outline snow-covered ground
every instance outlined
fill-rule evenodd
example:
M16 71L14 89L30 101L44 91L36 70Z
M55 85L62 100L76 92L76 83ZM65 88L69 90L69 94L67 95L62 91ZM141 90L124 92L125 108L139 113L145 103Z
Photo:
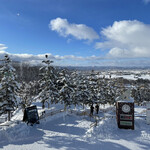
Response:
M138 77L133 74L129 75L119 75L113 74L112 73L111 78L122 78L130 80L144 79L150 80L150 75L146 74L148 75L142 75ZM110 76L109 75L105 75L105 78L110 78ZM102 76L101 75L101 77L102 77Z
M135 76L134 74L128 75L118 75L112 74L112 78L120 78L121 77L125 79L131 80L144 79L150 80L150 75L146 74L148 75L142 75L139 77Z
M123 72L119 74L116 73L118 72L113 72L113 71L108 73L106 72L102 72L101 75L98 76L102 78L104 77L106 78L110 78L110 74L111 76L111 78L122 78L130 80L145 79L150 80L150 73L149 72L139 71L129 71L126 73Z
M89 114L89 110L86 109L87 113L85 115L79 110L74 110L71 114L71 111L65 112L56 113L55 115L47 117L41 120L40 119L40 123L33 126L29 126L25 123L21 121L23 116L22 110L17 110L14 115L11 122L2 123L5 125L10 125L8 126L0 126L0 149L7 150L118 150L116 149L125 150L150 150L150 125L146 125L145 114L146 107L135 107L135 130L130 130L118 129L115 116L115 108L106 106L108 107L100 109L102 110L107 109L107 113L102 111L99 114L96 118L98 119L97 126L95 126L95 118L90 118L92 117L86 115ZM59 110L63 108L63 105L53 105L50 110L46 110L46 112ZM40 114L41 112L40 103L37 103Z

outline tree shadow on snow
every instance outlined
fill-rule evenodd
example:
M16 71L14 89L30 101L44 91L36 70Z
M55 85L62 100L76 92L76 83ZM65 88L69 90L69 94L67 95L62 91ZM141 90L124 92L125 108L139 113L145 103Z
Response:
M44 124L40 126L42 130L47 130L55 132L60 133L75 135L81 135L85 134L86 130L83 128L78 127L75 125L78 125L78 121L77 123L78 120L74 118L76 116L68 116L59 118L55 119L52 123L51 121L46 123L44 126Z
M87 130L83 127L78 126L78 124L81 120L82 121L80 117L78 121L78 117L74 116L66 116L65 118L61 118L55 119L54 123L50 122L40 127L44 130L46 130L54 132L54 135L50 136L45 137L47 138L43 138L44 143L47 145L49 149L54 149L52 148L58 149L63 148L69 150L97 150L95 149L101 150L105 149L106 150L114 150L119 149L124 150L128 150L127 148L119 144L114 143L110 142L96 141L96 142L93 140L86 140L84 137L85 133L86 135Z
M77 150L75 149L82 150L93 150L97 149L99 150L103 149L108 150L114 150L118 149L125 150L131 149L131 147L127 145L124 146L118 143L117 145L117 140L125 140L128 144L128 141L135 143L140 149L147 150L149 149L150 144L146 142L142 142L144 141L136 138L141 136L141 131L145 130L146 131L147 126L143 127L143 122L142 120L140 125L140 121L136 119L135 124L135 130L131 130L119 129L116 124L114 120L111 121L111 118L107 123L107 121L104 123L102 129L98 128L98 130L100 129L99 133L94 134L93 134L91 138L89 139L84 138L84 134L85 136L86 134L87 129L76 126L77 124L78 126L78 118L73 118L76 116L68 116L68 117L56 119L54 124L46 124L46 126L42 129L55 132L57 134L54 136L50 136L45 139L43 139L44 141L48 146L48 148L55 148L57 149L64 148L68 150ZM102 138L101 136L100 139L98 134L101 134L102 131ZM109 141L108 142L109 138L111 140L115 140L115 142ZM60 135L62 134L60 133L64 134L66 135ZM108 139L107 141L104 139ZM103 131L106 130L108 131Z
M109 149L114 150L118 150L116 149L123 150L127 150L129 149L121 145L114 143L110 142L106 142L105 140L105 142L101 141L94 143L95 142L85 141L81 141L81 139L65 137L66 138L62 137L56 136L51 138L50 138L45 141L46 144L50 146L47 147L50 149L54 149L52 148L58 149L63 148L67 150L111 150Z

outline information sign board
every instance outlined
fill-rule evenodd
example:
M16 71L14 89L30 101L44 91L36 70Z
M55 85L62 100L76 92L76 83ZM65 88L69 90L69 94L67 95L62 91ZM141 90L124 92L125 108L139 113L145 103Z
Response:
M117 123L119 128L128 129L133 129L134 131L134 102L130 102L121 101L117 102L116 103L116 113Z
M35 123L39 123L39 118L37 108L36 106L31 106L26 108L25 109L24 114L23 121L27 122L27 125L29 123L34 124Z
M150 102L147 102L146 105L147 110L146 111L146 121L149 126L150 122Z

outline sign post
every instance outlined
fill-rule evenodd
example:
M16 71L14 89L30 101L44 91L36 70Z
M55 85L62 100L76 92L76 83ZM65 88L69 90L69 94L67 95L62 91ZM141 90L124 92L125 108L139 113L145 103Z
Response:
M125 93L116 99L116 116L118 127L119 128L127 129L131 129L134 130L134 100L131 96L130 98L131 88L130 88L126 91L125 92Z
M131 102L119 101L116 103L116 116L117 118L118 128L129 129L133 129L134 131L134 103Z
M146 111L146 120L147 124L149 124L150 126L150 102L147 102L146 105L147 110Z

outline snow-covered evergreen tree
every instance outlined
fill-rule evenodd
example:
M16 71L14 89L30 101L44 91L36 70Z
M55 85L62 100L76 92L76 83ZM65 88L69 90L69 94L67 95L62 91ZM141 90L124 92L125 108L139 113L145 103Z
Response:
M135 104L136 102L139 106L142 102L146 101L150 101L150 90L149 86L143 85L138 85L133 89L132 90L132 96L133 96L135 100Z
M90 94L89 101L90 99L89 103L91 104L92 103L96 103L98 100L98 92L97 85L98 77L97 79L96 74L93 69L89 76L89 80L88 87Z
M71 96L72 100L72 104L75 105L75 108L77 104L78 106L81 98L80 95L81 91L79 89L80 80L79 73L76 71L75 71L71 73L70 77L70 81L72 85L73 90L72 91L72 98Z
M73 95L74 91L74 88L72 83L71 80L69 72L68 72L65 70L62 71L61 79L60 83L64 84L63 85L59 91L59 100L64 103L65 107L63 108L67 109L65 108L73 103L72 100Z
M90 93L88 87L88 81L85 74L81 73L79 74L78 75L76 79L77 90L76 94L77 92L76 96L77 94L77 101L79 105L80 103L83 107L84 110L84 105L89 103L90 97Z
M16 77L15 70L11 65L11 61L8 55L5 55L5 56L4 60L2 60L4 64L0 70L1 79L0 82L0 114L2 114L8 112L8 119L10 122L11 115L11 111L14 111L17 106L18 108L18 96L17 92L19 88L17 87L19 87L19 83L16 81Z
M21 98L21 104L23 109L28 106L30 106L33 100L33 95L32 94L34 93L32 93L34 89L34 87L33 82L25 83L27 82L22 82L22 84L20 86L20 90L19 94Z
M37 97L38 98L41 100L43 110L45 107L46 102L48 104L48 108L50 107L50 103L53 103L57 101L58 97L57 84L56 85L57 77L57 72L55 68L51 65L54 62L48 59L48 55L45 55L46 59L46 60L41 61L43 62L45 66L39 69L42 71L41 75L42 77L40 81L39 80L40 86L41 91Z
M107 103L106 92L107 83L105 82L108 82L104 79L99 78L97 81L97 91L98 103L105 105Z

